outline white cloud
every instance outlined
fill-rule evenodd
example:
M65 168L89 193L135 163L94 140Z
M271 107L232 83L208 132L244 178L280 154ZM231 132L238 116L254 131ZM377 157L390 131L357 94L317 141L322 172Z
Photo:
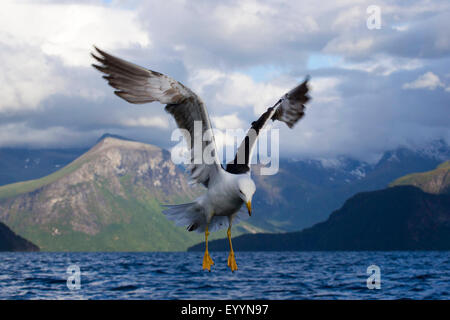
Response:
M349 31L353 30L358 27L361 23L361 17L366 16L365 9L363 10L362 6L352 6L345 10L336 12L336 17L332 23L332 27L335 31L337 29Z
M234 72L228 73L213 69L202 69L193 71L192 76L189 81L196 92L201 95L207 88L215 92L211 105L218 103L231 106L240 107L253 107L254 114L259 116L263 112L270 107L290 89L298 82L293 78L283 82L274 81L263 83L254 81L250 76L240 72Z
M352 37L345 36L337 37L333 39L325 46L323 50L325 53L338 54L342 54L350 57L365 54L371 51L376 41L371 37L367 35L362 37L360 34L356 36L350 36Z
M33 109L38 105L38 103L51 94L56 94L65 88L65 81L63 77L59 76L49 58L36 49L28 46L18 48L2 47L0 42L0 59L2 62L0 65L0 95L0 112L16 110Z
M313 78L310 85L311 89L311 95L314 96L314 102L321 102L326 103L340 100L340 94L337 87L341 82L339 78L333 77L319 77L317 78Z
M438 87L445 87L444 83L440 80L439 76L438 76L432 72L427 72L412 82L406 83L401 87L404 89L425 89L434 90Z
M0 126L0 146L30 146L34 148L39 147L47 147L57 145L60 147L67 147L79 143L83 143L90 135L83 132L70 130L70 129L59 126L54 126L46 128L31 128L26 122L21 122L19 123L11 123Z
M273 83L260 83L256 82L250 77L241 73L233 73L227 75L223 85L222 90L218 91L216 95L218 100L230 105L241 106L252 106L255 115L259 115L272 105L284 94L292 87L296 84L293 82L291 86L284 86Z
M223 130L230 129L236 129L241 128L245 129L247 126L245 122L235 113L223 116L212 116L211 119L215 128Z
M90 66L91 60L88 54L94 44L109 49L122 48L137 44L144 47L149 45L150 41L147 34L142 28L137 19L136 13L130 10L120 9L87 4L61 4L13 1L2 1L2 9L0 13L0 28L1 42L11 45L29 45L39 47L44 54L61 58L64 63L71 66Z
M366 8L373 3L369 0L323 1L319 6L315 0L293 1L278 0L274 1L236 0L212 1L102 1L9 1L3 1L0 16L0 111L0 133L12 141L37 141L37 137L59 147L57 126L65 126L74 132L62 133L68 142L77 140L77 133L86 134L94 142L99 130L113 132L166 147L171 144L167 134L151 134L171 131L176 125L162 109L126 108L126 103L113 95L112 90L89 65L94 62L89 55L93 44L131 61L169 75L189 86L205 100L215 127L242 126L235 120L242 119L244 128L310 72L312 101L308 104L306 117L291 131L283 124L275 124L281 131L282 145L293 144L285 152L328 156L342 152L363 154L374 150L379 151L407 138L419 140L424 136L448 135L448 124L442 122L448 112L444 95L450 90L448 79L439 73L440 79L425 79L426 89L442 87L446 90L429 91L426 103L433 104L434 112L420 112L424 102L421 91L402 91L402 84L413 80L409 71L425 68L436 73L448 69L449 54L448 29L450 3L445 1L428 1L426 6L419 2L392 4L384 0L377 3L382 9L382 29L373 31L366 28ZM8 124L21 120L26 121L20 129L8 131ZM318 55L336 58L325 64Z
M392 29L397 31L400 32L408 31L410 27L408 24L400 24L398 25L394 25L393 24Z
M384 55L376 55L371 59L361 62L348 62L341 65L342 68L352 70L358 70L379 75L388 76L397 71L414 70L419 68L423 66L423 62L419 59L415 58L411 58L395 57Z
M268 5L263 4L256 1L243 1L231 6L230 5L222 4L216 7L213 14L218 21L223 24L225 33L234 33L239 32L244 29L245 30L265 27L265 16L272 14L272 8ZM229 19L229 17L233 17L233 19Z
M148 117L143 117L135 118L123 119L120 123L125 126L132 127L152 127L166 129L169 127L169 123L167 118L159 117L155 116L152 116Z
M2 1L2 9L0 13L0 79L2 85L0 89L0 112L9 111L35 110L45 98L55 94L76 95L87 98L97 99L102 96L101 92L85 84L78 76L77 69L63 69L61 62L69 68L82 66L88 68L92 62L89 52L94 44L110 49L128 47L135 44L143 46L149 45L149 40L147 34L141 27L133 11L86 4L56 4L41 2L34 2Z

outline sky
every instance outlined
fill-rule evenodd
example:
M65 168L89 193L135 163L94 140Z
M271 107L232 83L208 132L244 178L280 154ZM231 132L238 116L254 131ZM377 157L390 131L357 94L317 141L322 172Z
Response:
M169 139L176 126L161 104L131 105L115 96L112 90L91 65L94 61L89 54L94 46L150 69L169 75L194 90L206 103L214 127L221 130L241 128L245 130L269 107L307 75L311 76L311 101L307 104L306 117L291 131L284 123L274 123L273 128L279 129L281 156L297 158L331 158L344 155L368 161L379 156L383 151L401 146L420 147L438 138L450 142L450 1L350 1L323 0L318 6L317 1L252 0L190 1L173 0L159 1L2 1L0 16L0 147L56 148L90 146L103 134L107 132L150 143L169 149L178 143Z

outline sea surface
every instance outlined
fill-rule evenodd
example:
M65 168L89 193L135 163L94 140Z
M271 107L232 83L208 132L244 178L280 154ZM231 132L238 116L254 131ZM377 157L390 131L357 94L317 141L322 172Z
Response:
M201 269L203 254L199 252L157 253L43 253L0 253L0 299L284 299L450 299L450 252L235 252L239 270L233 273L226 266L228 252L210 252L215 263L210 273ZM373 264L379 267L380 289L368 289L367 282L368 277L367 268ZM77 267L80 271L77 278Z

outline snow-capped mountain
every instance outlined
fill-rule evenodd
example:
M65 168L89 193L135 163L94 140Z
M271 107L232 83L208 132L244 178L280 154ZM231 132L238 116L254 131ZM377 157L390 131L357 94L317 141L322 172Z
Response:
M296 230L307 227L324 220L335 210L339 208L350 196L363 191L371 191L384 188L394 180L407 174L431 170L444 161L450 159L450 147L444 140L437 140L423 147L415 149L402 147L384 152L378 161L372 164L343 156L332 159L281 160L279 174L269 177L254 177L258 180L255 207L255 217L260 211L262 216L261 221L277 220L278 227L283 230Z

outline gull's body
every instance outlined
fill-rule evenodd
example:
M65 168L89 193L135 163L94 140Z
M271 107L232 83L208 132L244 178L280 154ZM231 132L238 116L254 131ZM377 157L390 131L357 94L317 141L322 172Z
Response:
M97 69L106 74L105 78L111 86L117 89L114 93L128 102L135 104L142 104L157 101L166 105L165 110L173 116L179 128L184 130L185 137L191 153L190 178L193 183L201 184L208 189L205 193L190 203L175 205L166 205L167 209L163 213L177 225L186 226L188 231L205 232L206 248L203 263L203 269L210 269L214 263L211 258L208 251L208 239L209 231L215 231L228 226L227 234L229 239L230 249L228 264L232 271L238 270L231 241L231 231L232 223L251 215L251 201L256 188L250 174L250 161L259 133L270 120L278 120L284 122L291 128L304 114L304 104L309 100L307 84L307 80L290 91L253 123L249 131L238 149L235 159L223 168L217 156L214 138L211 133L212 129L207 110L201 99L187 87L173 79L160 73L146 69L111 55L96 48L98 56L91 54L102 65L92 65ZM211 156L208 161L204 161L204 150ZM195 122L201 123L201 132L195 129ZM202 143L199 150L194 147L196 143ZM203 140L204 135L209 135L209 139ZM244 203L247 207L248 215L245 211Z
M217 178L210 183L206 192L194 201L189 209L193 216L180 215L180 210L185 211L187 206L192 204L186 204L169 206L165 213L170 219L175 220L177 225L187 225L189 230L200 232L204 232L207 225L210 231L216 231L230 224L237 219L242 219L247 217L247 213L241 210L242 206L251 201L251 197L248 201L244 200L239 191L241 189L247 188L250 196L254 194L255 188L254 183L249 174L232 174L223 170L219 170ZM240 184L249 185L240 189ZM196 218L193 213L198 213Z

